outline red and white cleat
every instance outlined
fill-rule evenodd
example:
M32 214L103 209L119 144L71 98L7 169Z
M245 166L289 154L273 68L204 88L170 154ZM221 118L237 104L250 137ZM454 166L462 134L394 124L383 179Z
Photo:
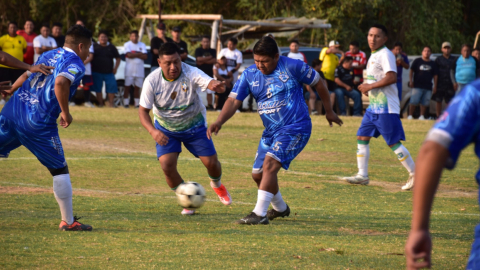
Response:
M221 202L225 205L230 205L232 202L231 196L223 184L221 184L221 186L217 188L212 186L213 189L218 196Z
M195 210L183 209L181 213L183 215L193 215L195 214Z

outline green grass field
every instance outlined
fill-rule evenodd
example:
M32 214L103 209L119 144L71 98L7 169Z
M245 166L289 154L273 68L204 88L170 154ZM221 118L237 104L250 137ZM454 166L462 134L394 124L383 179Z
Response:
M361 118L344 118L344 126L330 128L322 115L313 117L313 133L305 149L292 163L289 171L279 171L281 193L293 211L289 218L273 220L268 226L243 226L232 223L251 212L256 201L257 189L249 174L263 127L258 114L243 113L235 115L214 140L223 168L223 182L229 190L234 202L228 207L220 203L208 184L208 176L202 163L185 150L180 156L179 171L185 180L199 182L206 188L208 200L198 215L184 217L172 191L167 186L156 156L154 142L138 121L137 110L75 107L71 109L74 120L70 128L59 130L69 166L74 190L74 213L83 217L82 221L95 227L92 232L59 232L60 213L52 192L52 177L28 150L22 147L12 152L8 159L0 160L0 269L74 269L78 268L97 269L251 269L405 269L404 246L410 226L412 192L402 192L400 188L408 178L408 174L382 139L371 140L370 186L353 186L341 181L337 177L356 173L356 134ZM474 226L478 223L477 186L473 177L479 165L471 149L466 149L454 172L444 172L432 214L433 262L436 269L464 269L469 255ZM406 146L415 158L432 121L403 121L407 139ZM217 118L218 112L208 113L209 122Z

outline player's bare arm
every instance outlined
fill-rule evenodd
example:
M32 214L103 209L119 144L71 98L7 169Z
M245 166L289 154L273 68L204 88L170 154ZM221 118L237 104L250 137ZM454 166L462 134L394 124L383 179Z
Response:
M18 88L20 88L25 81L26 79L27 81L28 76L27 72L25 72L15 81L10 90L2 92L2 95L10 95L14 93Z
M87 58L84 62L85 65L89 63L93 60L94 56L94 55L93 53L89 53L89 54Z
M73 119L69 111L69 105L68 107L71 82L70 80L62 76L58 76L55 81L54 89L57 100L61 109L60 120L59 124L64 128L66 128L72 123Z
M217 135L221 128L224 123L230 119L241 106L242 105L242 101L232 98L228 98L224 105L224 106L220 114L215 122L208 127L207 132L207 136L210 140L211 139L213 134Z
M1 51L0 52L0 64L11 67L19 69L28 70L33 73L40 72L46 75L50 74L51 72L50 70L55 68L50 66L40 65L33 66L20 61L12 56L8 54Z
M155 141L160 145L163 146L167 144L169 139L164 133L154 127L153 123L152 125L152 120L149 113L150 113L150 109L145 108L141 106L139 106L139 118L141 123L144 127L150 134Z
M119 56L118 58L114 58L116 59L115 62L115 66L113 72L113 74L117 74L116 73L121 61L121 59Z
M321 99L325 109L326 114L326 118L329 123L330 126L332 126L332 121L340 126L344 123L343 122L336 114L333 110L330 101L330 95L328 91L327 87L323 79L321 77L315 86L314 86L318 93Z
M364 83L360 85L359 85L358 89L364 94L367 95L368 91L373 90L371 89L379 88L393 84L397 82L397 77L396 72L391 71L386 73L385 77L379 81L372 84L368 84Z
M210 90L214 91L218 93L224 93L226 89L225 82L220 81L216 80L211 80L207 87Z

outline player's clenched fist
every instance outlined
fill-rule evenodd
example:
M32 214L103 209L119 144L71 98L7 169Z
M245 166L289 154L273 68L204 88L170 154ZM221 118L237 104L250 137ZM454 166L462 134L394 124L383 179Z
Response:
M214 123L210 125L207 130L207 135L208 139L211 139L212 138L212 134L213 134L217 135L221 128L221 125L216 123Z
M59 124L64 128L66 128L72 123L73 119L72 115L70 113L66 114L65 113L61 113L60 117L60 121Z
M154 140L161 146L165 146L168 143L169 139L164 133L156 129L152 131L151 135Z

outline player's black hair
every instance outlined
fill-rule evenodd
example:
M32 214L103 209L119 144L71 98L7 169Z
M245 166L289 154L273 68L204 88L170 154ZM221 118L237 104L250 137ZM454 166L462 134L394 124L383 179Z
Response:
M386 27L384 25L380 24L375 24L370 28L377 28L382 30L385 35L388 35L388 31Z
M59 22L55 22L54 24L53 22L52 28L56 26L61 28L64 26Z
M291 41L290 44L293 43L297 43L295 44L299 45L299 41L295 39Z
M11 23L12 24L16 26L18 29L18 26L16 22L12 21L10 21L9 23L8 21L8 25L9 27Z
M403 49L403 45L402 42L397 41L397 42L394 43L394 47L397 47L398 46Z
M234 37L230 37L232 38L229 38L229 42L230 40L233 44L237 45L238 43L238 39Z
M41 28L46 27L46 28L50 28L50 27L49 23L45 22L46 23L42 23Z
M131 31L130 32L130 36L132 34L136 34L138 36L139 35L139 31L137 30L133 30Z
M87 43L92 40L92 32L86 28L80 25L74 25L67 30L65 40L65 44L72 44L74 45L82 43L86 44Z
M203 40L204 38L210 40L211 38L211 37L207 35L203 35L202 38Z
M180 55L180 49L176 44L169 42L165 43L159 48L158 54L160 58L162 56L165 55L172 55L176 53Z
M462 48L467 47L471 50L472 48L472 46L468 44L462 44L461 49L464 49Z
M28 18L25 20L25 23L29 21L33 23L34 24L36 23L32 20L34 19Z
M105 36L109 37L109 35L108 31L104 30L100 30L98 34L99 37L101 34L107 35Z
M315 58L314 60L313 58L311 65L313 68L317 66L322 65L322 61L317 58Z
M423 45L423 50L425 48L429 48L431 52L432 50L432 48L430 46L426 45L424 47Z
M353 57L349 56L345 56L343 60L342 61L342 62L346 62L353 61Z
M351 44L350 45L357 47L359 47L360 46L358 41L353 41L349 43Z
M273 58L276 56L275 55L279 54L278 47L276 41L272 38L268 36L263 36L255 45L253 49L253 53L257 55L258 55L268 56Z

